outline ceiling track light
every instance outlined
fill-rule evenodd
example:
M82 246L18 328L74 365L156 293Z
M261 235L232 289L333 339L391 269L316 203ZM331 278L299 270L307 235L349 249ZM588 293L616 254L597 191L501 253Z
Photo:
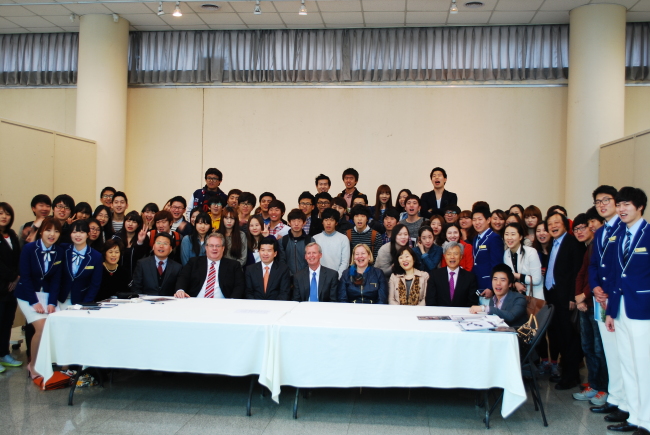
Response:
M165 13L163 9L163 5L162 1L160 1L158 7L157 15L160 16L164 15Z
M261 15L262 13L262 11L260 5L260 1L258 0L256 1L256 5L254 9L254 14L257 15Z
M450 9L450 14L457 14L459 10L456 4L456 0L452 0L452 3Z
M114 22L118 23L117 22L119 21L119 17L118 14L114 13L112 15Z
M74 22L77 17L77 15L73 13L71 13L69 17L71 22Z
M305 1L303 0L302 0L300 9L299 10L299 15L307 15L307 10L305 5Z
M177 1L176 4L174 11L172 15L175 17L182 17L183 14L182 13L180 7L180 1Z

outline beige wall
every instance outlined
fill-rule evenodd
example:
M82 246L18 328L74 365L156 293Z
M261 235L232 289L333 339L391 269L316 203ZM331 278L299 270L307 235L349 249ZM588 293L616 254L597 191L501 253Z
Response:
M631 86L626 87L625 122L625 135L631 135L645 130L650 129L650 87L644 86Z
M47 88L37 89L0 89L0 117L21 123L39 126L39 127L72 135L76 133L76 88L69 88L51 89Z
M96 151L94 142L44 129L0 119L0 147L2 154L0 161L0 201L7 202L12 205L16 214L14 230L18 230L21 225L33 217L30 208L31 198L37 194L48 194L52 200L56 194L68 193L77 201L91 201L95 191Z
M650 161L650 130L646 130L635 135L629 136L602 146L600 150L600 167L599 180L601 184L608 184L620 188L624 186L631 186L638 187L650 193L650 174L647 169L648 162Z

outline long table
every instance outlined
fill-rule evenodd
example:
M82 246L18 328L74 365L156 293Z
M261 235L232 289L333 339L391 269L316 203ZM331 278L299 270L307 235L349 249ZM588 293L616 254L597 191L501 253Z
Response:
M416 316L467 314L467 309L461 308L234 300L209 300L192 298L153 304L142 302L94 311L64 311L48 316L35 369L47 379L53 374L51 364L79 364L84 366L185 372L239 376L259 374L259 382L271 390L273 399L278 403L282 384L302 388L328 387L417 387L486 389L497 387L505 389L501 413L504 419L527 399L521 376L517 339L515 334L464 332L451 321L421 321Z

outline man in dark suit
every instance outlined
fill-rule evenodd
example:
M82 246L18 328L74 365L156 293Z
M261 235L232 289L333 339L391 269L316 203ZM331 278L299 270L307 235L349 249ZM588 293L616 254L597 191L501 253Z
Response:
M162 296L173 296L177 278L182 268L181 264L176 262L170 258L174 245L174 239L167 233L160 232L156 234L153 247L153 255L145 258L138 261L134 272L132 286L133 293Z
M321 248L317 243L311 242L305 248L305 256L308 266L298 271L293 277L294 287L293 300L300 302L337 302L338 276L338 272L334 270L321 266L320 261L322 254Z
M259 253L261 261L247 267L245 275L246 279L246 299L277 300L288 301L290 296L290 269L283 263L275 260L278 253L278 243L276 237L265 237L259 243Z
M448 206L457 205L458 199L456 194L445 190L445 186L447 181L447 173L442 167L435 167L430 174L430 178L434 188L432 191L424 193L420 196L421 208L420 215L425 218L429 218L434 215L443 215L442 211Z
M447 266L446 268L435 269L431 274L426 294L426 306L435 306L470 307L478 304L478 296L476 292L478 287L476 278L474 274L459 267L464 248L459 242L446 242L443 246L443 253Z
M205 241L206 249L206 256L192 257L182 269L177 281L175 297L180 298L196 297L201 298L222 298L243 299L245 287L243 271L238 261L230 259L223 258L225 239L221 233L210 233Z
M558 382L554 388L561 390L573 388L579 383L579 354L580 344L579 337L571 321L572 311L576 309L575 294L576 279L581 267L586 248L584 244L577 241L575 237L567 233L569 223L567 217L556 211L546 218L545 225L554 242L549 257L549 261L545 281L545 300L555 307L554 317L549 326L549 339L558 343L561 357L562 372L561 376L550 377L552 381Z

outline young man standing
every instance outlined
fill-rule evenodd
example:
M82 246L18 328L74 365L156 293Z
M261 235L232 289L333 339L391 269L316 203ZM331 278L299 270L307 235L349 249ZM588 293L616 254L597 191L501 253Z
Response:
M460 208L456 205L449 205L451 206L447 206L444 210L444 218L446 223L453 223L458 221L459 217L459 215L461 212Z
M290 294L290 270L284 263L275 260L278 252L278 241L273 237L264 237L259 243L259 253L261 261L248 266L245 273L246 283L246 299L271 300L280 300L285 301L289 300Z
M285 212L285 206L283 202L278 200L273 200L268 204L269 225L268 223L269 236L276 237L274 238L279 239L288 234L290 230L290 227L282 222L282 218Z
M75 202L73 198L65 193L54 198L53 203L53 216L60 222L62 227L60 236L56 244L67 243L72 243L70 236L70 226L67 221L75 207Z
M44 218L50 215L52 204L50 197L44 194L39 194L34 196L31 202L31 209L34 215L34 221L27 222L22 227L20 232L21 236L21 244L29 243L34 241L37 233Z
M392 233L393 228L397 225L399 218L399 214L396 209L392 208L387 210L384 214L383 224L385 231L382 235L382 244L389 243Z
M112 187L108 186L104 188L103 188L100 194L100 204L107 206L110 209L112 206L113 197L117 191Z
M318 212L318 218L322 220L322 214L324 210L331 207L332 203L332 198L330 194L326 192L322 192L315 195L315 199Z
M259 197L260 212L259 214L262 218L265 224L269 225L271 220L268 212L269 210L269 204L276 199L275 194L268 192L263 192Z
M650 228L643 216L647 203L647 196L642 189L631 187L622 187L615 198L618 215L625 226L618 234L615 241L616 252L614 259L616 282L611 288L606 313L606 323L608 331L616 333L623 383L629 414L628 420L620 425L618 430L635 429L634 435L650 435L650 373L648 366L650 351L650 292Z
M227 206L237 209L239 205L239 198L242 193L242 191L238 189L231 189L228 193L227 202Z
M221 204L225 205L228 199L227 195L219 188L222 181L222 172L216 168L209 168L205 173L205 177L206 185L201 189L197 189L192 196L192 208L201 207L205 212L209 212L209 198L213 196L219 196L221 200Z
M405 201L405 209L407 214L406 218L399 222L407 227L411 240L414 246L418 236L418 232L425 218L420 217L419 213L421 209L420 204L420 198L416 195L410 194Z
M316 190L317 188L317 193L328 193L331 186L331 181L329 177L323 174L319 174L316 178L315 180Z
M456 194L445 190L447 179L447 173L442 167L436 167L431 170L430 177L434 189L421 195L422 216L428 218L434 215L441 215L443 210L450 205L457 205L458 199Z
M314 201L315 203L315 197L310 192L306 191L299 196L298 202L300 210L305 214L306 218L303 229L305 233L312 236L322 231L322 225L317 216L318 212L314 212L315 208Z
M361 194L356 187L358 181L359 175L357 171L352 168L348 168L343 172L342 177L343 183L344 181L345 189L337 196L345 199L347 205L347 209L351 209L354 199Z
M292 275L307 266L305 258L305 246L312 242L312 237L307 235L304 230L304 226L306 218L304 213L298 209L294 209L288 213L288 221L290 229L289 233L280 240L280 258L289 268Z
M183 237L191 234L192 230L192 226L186 221L184 216L187 206L186 200L181 196L176 196L170 200L170 211L174 220L172 224L171 229L178 232Z
M354 227L346 232L347 237L350 242L350 252L353 252L354 247L360 244L365 244L369 247L373 254L373 258L377 258L378 252L383 243L382 242L381 235L377 231L373 230L367 225L370 218L370 212L368 208L359 205L352 208L351 215L354 222Z
M114 194L112 206L113 213L112 220L113 229L115 233L119 232L122 228L124 223L124 219L125 213L128 207L128 200L126 194L123 192L119 191Z
M220 196L214 195L208 199L209 210L208 214L210 215L212 222L212 227L214 231L218 230L220 226L221 219L223 208L223 201Z
M332 209L336 210L339 214L340 218L337 227L337 231L344 234L350 229L352 229L354 225L348 220L347 215L347 211L345 199L339 197L335 197L332 201Z
M472 242L473 247L474 265L471 272L475 274L477 280L478 288L481 292L480 296L488 299L493 296L491 280L491 273L493 268L498 264L503 263L504 247L502 238L490 229L491 215L490 210L486 208L475 208L472 213L472 223L477 233ZM490 301L484 300L485 306Z
M320 263L324 266L337 271L338 271L339 279L349 266L350 258L350 242L346 236L337 231L337 224L340 219L340 212L330 208L323 211L322 218L323 228L323 232L314 236L314 241L320 245L323 255Z

